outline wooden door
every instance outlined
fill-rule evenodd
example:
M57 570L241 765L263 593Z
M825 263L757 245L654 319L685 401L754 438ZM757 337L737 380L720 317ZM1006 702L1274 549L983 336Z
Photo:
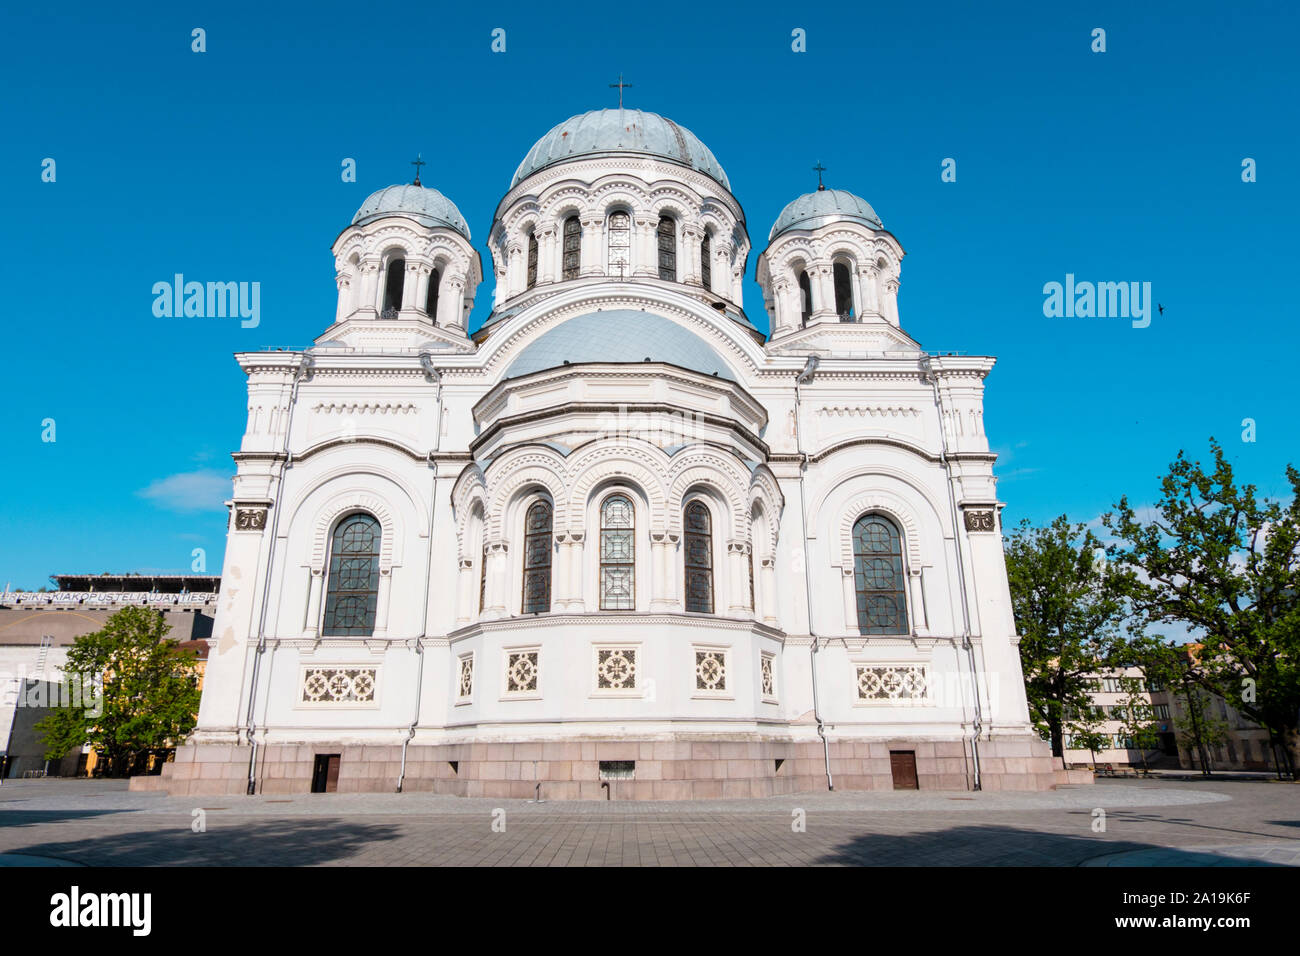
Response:
M320 793L337 792L341 756L337 754L316 754L311 792Z
M891 771L894 789L919 790L915 751L890 751Z

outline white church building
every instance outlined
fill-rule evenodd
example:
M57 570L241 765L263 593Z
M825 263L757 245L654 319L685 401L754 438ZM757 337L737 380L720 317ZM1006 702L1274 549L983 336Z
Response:
M492 312L472 335L467 324L485 276L465 218L445 195L418 182L374 192L334 242L338 312L308 349L238 354L248 381L248 425L237 453L227 544L198 728L160 778L135 783L185 793L429 790L471 796L640 799L748 797L817 789L1048 789L1054 762L1030 725L1004 564L994 461L983 426L982 393L993 358L927 354L899 324L900 245L863 198L821 187L784 207L755 259L771 336L749 321L741 303L752 243L743 211L717 158L691 131L653 112L609 108L569 118L548 132L526 153L490 222Z

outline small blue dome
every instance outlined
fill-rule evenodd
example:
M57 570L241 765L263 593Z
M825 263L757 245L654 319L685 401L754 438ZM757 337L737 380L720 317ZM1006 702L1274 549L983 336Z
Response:
M367 198L353 218L353 225L362 225L387 216L403 216L413 219L430 228L447 227L459 232L468 240L470 235L467 223L455 205L436 189L409 184L389 186L374 193Z
M661 316L637 310L617 309L581 315L566 320L523 348L507 369L506 377L516 377L572 363L642 363L648 359L730 379L732 375L727 365L710 345L690 331Z
M825 189L803 195L791 202L782 210L770 232L769 242L781 233L793 228L810 229L832 222L845 220L858 222L873 229L884 229L881 221L872 208L865 200L847 191L832 189Z
M711 177L730 191L727 176L710 150L689 130L658 114L635 109L606 109L592 111L572 117L556 126L536 142L516 171L511 183L511 189L529 175L555 163L581 157L611 153L644 153L695 169Z

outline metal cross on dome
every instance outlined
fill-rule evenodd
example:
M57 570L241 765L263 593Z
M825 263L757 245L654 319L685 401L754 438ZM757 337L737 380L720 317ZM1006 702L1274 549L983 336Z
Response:
M615 84L609 84L609 88L617 88L619 91L619 106L620 112L623 108L623 90L626 88L631 88L633 84L627 84L623 82L623 76L620 71L619 82Z
M819 159L817 163L812 169L818 173L818 191L824 191L825 188L822 179L822 173L828 169L821 164Z
M417 186L421 186L420 175L420 167L427 164L426 162L422 160L422 154L417 153L417 160L410 163L416 167L416 173L413 185Z

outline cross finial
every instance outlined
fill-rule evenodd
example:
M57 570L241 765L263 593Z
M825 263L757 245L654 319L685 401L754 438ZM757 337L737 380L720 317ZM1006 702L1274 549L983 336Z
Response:
M824 191L825 188L822 179L822 173L827 170L821 163L819 159L817 163L812 169L818 173L818 191Z
M412 161L412 165L416 166L416 173L413 185L417 186L421 186L420 175L420 167L427 164L422 158L421 154L417 153L417 161Z
M619 106L620 112L623 108L623 89L632 87L632 84L627 84L623 82L623 76L620 71L619 82L615 84L609 84L610 88L618 88L619 92Z

